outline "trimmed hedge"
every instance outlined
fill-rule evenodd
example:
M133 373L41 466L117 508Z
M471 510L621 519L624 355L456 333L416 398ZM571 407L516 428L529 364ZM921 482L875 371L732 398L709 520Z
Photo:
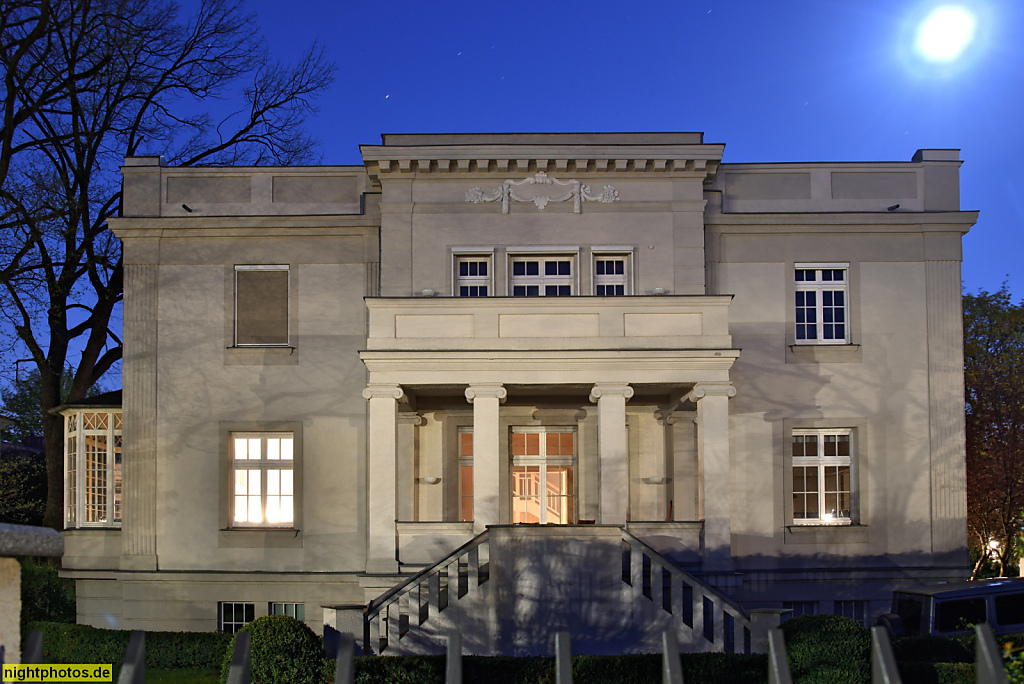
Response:
M119 664L123 662L131 631L102 629L89 626L48 622L36 622L28 625L22 637L27 637L28 631L39 630L43 631L44 659L56 663L108 663ZM195 669L220 668L226 650L234 635L215 632L204 633L194 632L146 632L146 668L165 669Z
M75 585L73 580L60 578L55 567L37 562L30 558L20 559L21 569L21 625L23 630L28 623L37 622L53 622L74 624L76 620L76 602Z
M782 626L794 684L859 684L870 681L870 633L856 621L847 617L831 615L806 615L787 620Z
M573 680L595 684L661 684L661 654L640 654L616 656L574 656L573 661ZM717 653L684 654L680 656L685 681L706 684L733 684L737 682L760 684L767 683L767 657L762 655L751 656ZM445 680L445 656L386 656L382 657L359 657L355 659L355 680L357 684L384 682L404 684L442 684ZM491 684L554 684L556 677L554 657L497 657L463 656L464 681L479 681ZM329 659L323 663L322 682L333 682L336 661Z
M251 671L253 684L319 684L325 653L320 638L304 623L292 617L281 615L271 615L258 618L242 627L238 634L247 633L251 635ZM229 647L223 655L221 682L227 683L237 634L232 637Z

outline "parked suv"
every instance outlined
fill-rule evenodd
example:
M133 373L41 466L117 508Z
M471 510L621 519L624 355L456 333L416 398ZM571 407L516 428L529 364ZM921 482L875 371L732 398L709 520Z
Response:
M915 635L946 635L969 631L974 624L988 623L995 633L1024 632L1024 578L998 578L1000 579L953 582L893 592L892 612L879 618L878 623L886 626L892 636Z

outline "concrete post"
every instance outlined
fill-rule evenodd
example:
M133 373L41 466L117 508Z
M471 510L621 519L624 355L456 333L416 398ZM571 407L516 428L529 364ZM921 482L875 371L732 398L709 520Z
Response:
M397 572L398 566L396 555L397 543L396 535L397 423L397 413L398 401L404 397L403 389L397 385L369 385L362 394L369 402L368 526L369 538L366 572L382 574Z
M473 406L473 435L474 533L484 532L487 525L499 525L500 503L499 478L500 474L499 461L499 407L507 395L507 390L501 384L469 386L465 391L466 398Z
M590 400L598 404L599 430L598 442L600 479L600 523L622 525L626 523L629 494L628 451L625 411L625 402L633 396L634 390L627 384L597 384L591 389Z
M704 570L729 572L734 568L731 556L731 525L729 419L728 399L736 394L736 390L730 383L698 383L686 398L697 404L698 442L698 456L703 474L704 530Z

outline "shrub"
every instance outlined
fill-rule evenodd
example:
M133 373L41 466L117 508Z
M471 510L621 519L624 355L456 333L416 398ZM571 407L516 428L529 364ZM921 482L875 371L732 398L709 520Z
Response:
M970 644L965 643L963 639L953 639L931 636L911 636L897 639L893 641L894 653L897 661L906 662L951 663L963 663L974 662L974 654Z
M870 636L868 631L851 618L831 615L806 615L789 620L782 625L786 643L789 662L794 683L805 684L857 684L870 681Z
M74 624L76 620L76 599L74 580L59 578L57 569L49 565L38 563L29 558L21 559L21 624L23 629L29 622L57 622Z
M318 684L323 666L324 653L320 638L304 623L288 616L273 615L261 617L243 627L239 632L248 632L251 636L251 671L253 684ZM220 680L226 684L237 634L234 636L224 655Z
M43 631L44 657L48 662L63 663L123 663L131 631L100 629L84 625L53 623L29 623L28 630L37 630ZM219 668L232 635L215 632L206 633L188 632L146 632L146 668L170 669ZM27 637L28 631L23 631L23 638Z

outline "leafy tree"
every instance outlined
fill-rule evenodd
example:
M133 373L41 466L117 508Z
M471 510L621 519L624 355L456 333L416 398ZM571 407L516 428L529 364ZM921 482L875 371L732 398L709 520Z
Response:
M1006 284L994 294L983 290L963 297L966 407L967 482L969 543L975 558L974 576L979 577L990 563L998 566L999 576L1004 576L1017 555L1017 542L1024 524L1024 302L1013 304Z
M333 70L315 44L292 68L271 61L251 16L234 0L202 0L194 16L183 18L172 0L18 0L0 3L0 65L6 72L0 97L4 104L0 156L0 311L38 369L49 488L44 523L58 529L62 526L62 420L46 412L61 402L61 377L73 358L77 358L67 399L79 400L121 361L122 345L117 333L124 275L119 243L107 227L107 218L118 215L121 201L119 167L125 156L160 154L174 165L296 163L309 161L315 144L302 128L306 116L315 111L312 102L332 81ZM210 102L234 110L219 122L205 111Z

